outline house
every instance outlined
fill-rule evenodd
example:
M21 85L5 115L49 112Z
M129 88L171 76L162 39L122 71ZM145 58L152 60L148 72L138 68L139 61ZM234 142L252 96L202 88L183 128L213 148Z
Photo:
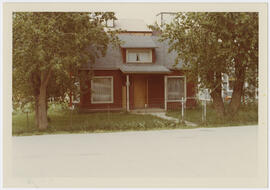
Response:
M185 73L189 72L182 69L182 61L175 66L176 52L167 53L169 46L167 42L158 42L159 36L154 35L153 33L142 20L116 20L113 27L126 30L118 35L119 39L123 42L120 46L116 48L110 45L105 56L97 59L95 64L91 64L85 65L81 68L81 72L88 72L93 69L93 76L92 80L86 82L91 90L85 93L81 93L79 106L81 110L91 111L114 110L124 110L128 111L136 109L157 108L164 110L173 109L180 109L182 100L186 101L184 106L189 107L195 106L196 102L194 98L196 94L195 89L195 85L187 80Z

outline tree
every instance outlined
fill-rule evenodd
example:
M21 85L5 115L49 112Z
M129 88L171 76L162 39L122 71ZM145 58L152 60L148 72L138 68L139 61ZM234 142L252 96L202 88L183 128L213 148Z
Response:
M161 40L169 40L170 47L169 52L174 50L179 53L176 62L177 63L179 59L184 61L184 67L189 70L188 74L190 79L194 81L199 77L200 87L210 89L215 109L220 117L224 116L225 112L223 100L221 95L222 89L222 74L227 74L235 77L234 89L229 109L232 116L236 113L240 105L244 82L248 78L245 74L247 70L251 71L258 66L258 13L226 13L204 12L189 12L187 13L178 13L174 20L170 23L164 26L161 35ZM257 75L254 69L253 76Z
M13 14L13 102L19 102L23 104L26 102L34 102L35 106L36 124L40 130L44 130L48 127L47 110L47 100L51 97L60 98L66 96L67 92L74 88L74 82L69 75L78 76L78 71L82 64L90 63L94 63L96 58L105 55L107 47L110 42L116 42L117 38L114 32L106 32L103 23L110 19L116 19L113 13L91 12L93 13L82 13L48 12L17 12Z
M258 82L257 77L258 79L258 13L246 12L248 13L242 13L227 13L223 15L218 17L218 22L223 24L221 35L224 40L224 46L229 50L231 50L228 55L231 59L228 63L229 67L233 68L231 74L235 78L232 97L229 107L229 113L233 116L237 111L241 103L241 98L244 92L244 86L245 80L251 86L257 87Z

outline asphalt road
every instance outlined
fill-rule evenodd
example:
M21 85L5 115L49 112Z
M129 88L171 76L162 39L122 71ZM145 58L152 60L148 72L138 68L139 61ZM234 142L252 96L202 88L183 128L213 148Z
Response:
M251 177L256 175L257 167L257 126L246 126L242 127L206 128L193 129L134 132L101 133L97 134L73 134L12 137L13 151L12 164L14 177L231 177Z

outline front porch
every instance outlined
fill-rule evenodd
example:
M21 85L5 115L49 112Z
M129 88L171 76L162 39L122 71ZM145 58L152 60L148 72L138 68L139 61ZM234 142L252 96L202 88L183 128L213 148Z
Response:
M165 103L164 99L165 95L164 81L165 75L163 74L153 74L149 75L143 74L129 74L125 75L126 80L126 84L127 85L123 86L122 97L123 102L122 103L123 108L126 108L127 111L133 110L133 112L157 112L166 110L165 107Z

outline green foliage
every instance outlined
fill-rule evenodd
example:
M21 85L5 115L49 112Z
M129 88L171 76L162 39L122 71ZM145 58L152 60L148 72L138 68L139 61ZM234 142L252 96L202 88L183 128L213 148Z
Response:
M39 94L41 83L49 76L47 88L47 98L53 98L54 100L63 101L69 92L76 91L77 87L73 84L78 80L78 71L80 67L86 64L94 64L96 58L105 55L109 43L117 44L119 40L116 35L117 31L105 31L104 22L110 19L116 19L113 12L79 13L81 12L15 12L13 15L13 98L14 108L18 103L20 107L28 102L33 102Z
M219 118L212 104L207 104L206 121L206 123L202 123L202 114L203 108L202 106L198 106L195 108L191 109L187 109L185 112L185 120L199 124L199 126L204 127L209 127L228 126L251 125L259 124L258 123L258 105L254 104L242 105L239 109L239 110L233 117L229 115L226 115L223 119ZM181 118L181 112L177 111L170 111L166 113L168 114L166 115L177 118ZM225 108L228 108L228 105L226 105Z
M187 127L179 125L177 127L173 122L161 119L157 117L149 115L140 115L125 113L99 113L79 114L75 112L61 110L61 108L57 106L53 111L49 111L50 122L47 130L42 132L37 129L34 124L34 113L29 114L29 122L27 126L27 120L26 114L14 114L12 118L12 135L22 135L45 134L69 133L96 132L103 132L126 131L134 130L137 131L145 130L164 129L170 129L185 128Z
M186 70L188 68L189 79L196 82L200 77L200 87L205 88L215 89L216 85L215 78L208 77L210 72L221 73L225 73L231 76L235 76L238 68L244 68L249 74L245 75L245 80L253 84L257 84L258 70L258 13L248 12L189 12L185 13L178 13L172 23L166 25L158 29L162 31L161 40L169 40L170 47L170 51L176 51L178 55L176 63L180 60L184 61ZM158 28L156 24L153 28Z

